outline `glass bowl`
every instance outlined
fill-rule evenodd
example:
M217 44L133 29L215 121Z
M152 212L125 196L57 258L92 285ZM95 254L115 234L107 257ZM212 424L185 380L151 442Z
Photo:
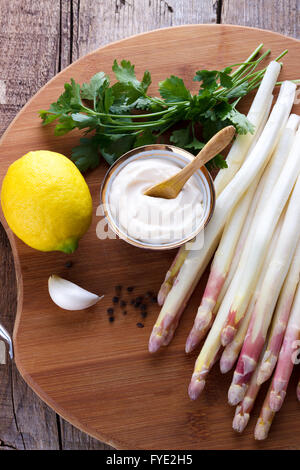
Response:
M100 202L102 206L103 213L110 227L117 236L134 246L142 248L157 250L163 250L177 248L196 237L205 227L209 221L213 213L215 205L215 193L213 181L208 170L204 167L194 173L200 191L202 195L203 213L201 219L193 230L181 239L171 240L166 243L146 242L131 236L122 228L114 217L110 208L109 199L110 189L114 179L127 164L133 161L149 158L172 159L182 168L194 159L194 155L184 150L174 146L165 144L155 144L139 147L129 151L120 157L108 170L103 180L100 191Z

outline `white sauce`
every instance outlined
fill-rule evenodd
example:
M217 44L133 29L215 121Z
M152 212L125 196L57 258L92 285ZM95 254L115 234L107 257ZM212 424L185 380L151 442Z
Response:
M125 165L115 177L112 183L109 194L109 204L112 216L119 227L126 235L144 242L155 244L164 244L179 240L191 234L199 225L203 216L203 197L196 176L192 176L187 182L182 190L175 199L169 199L157 198L144 195L144 191L153 185L162 181L178 172L181 168L177 162L166 159L148 157L150 158L132 161Z

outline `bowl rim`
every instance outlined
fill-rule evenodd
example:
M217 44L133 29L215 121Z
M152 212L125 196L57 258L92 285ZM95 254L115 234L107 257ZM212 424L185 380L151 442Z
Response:
M108 213L105 200L107 191L107 186L111 175L116 169L124 161L135 155L151 150L161 150L172 153L176 153L192 161L195 156L186 150L169 144L150 144L134 148L121 155L107 170L101 183L100 190L100 203L103 208L103 215L112 231L121 239L134 246L145 249L156 250L168 250L178 248L186 243L191 241L196 238L198 234L203 231L211 219L214 212L216 201L216 196L214 184L212 176L205 166L199 169L206 181L209 189L208 193L207 204L209 208L207 216L197 229L192 232L191 235L179 240L165 244L159 244L159 243L151 245L151 243L128 237L120 231L118 226L113 219ZM153 156L155 159L155 154Z

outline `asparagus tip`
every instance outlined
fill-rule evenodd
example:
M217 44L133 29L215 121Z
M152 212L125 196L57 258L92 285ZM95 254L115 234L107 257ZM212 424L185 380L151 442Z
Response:
M190 332L188 337L186 341L185 350L186 353L188 354L193 351L198 344L200 340L201 340L203 335L193 326L192 330Z
M150 353L154 353L158 351L162 345L164 338L155 334L156 333L152 333L150 337L149 342L148 349Z
M163 332L166 333L161 326L154 325L151 335L150 335L148 347L150 353L154 353L158 351L163 344L164 343L166 334L163 334Z
M233 354L225 354L225 350L220 360L220 370L222 374L225 374L231 370L234 364L236 358L235 358Z
M242 407L240 406L238 406L233 420L232 426L235 431L239 433L242 433L246 427L248 423L250 415L248 414L250 413L242 413L241 411Z
M257 378L257 385L261 385L269 379L271 375L273 370L273 366L272 362L268 360L268 361L263 362L260 367Z
M157 298L158 305L161 306L163 305L167 296L168 292L167 287L165 283L163 283L158 293Z
M237 330L234 326L230 325L227 325L223 330L221 336L221 341L223 346L225 347L232 342L236 334Z
M283 403L286 393L284 390L278 393L273 390L272 390L270 394L269 404L270 408L273 412L278 412L280 409Z
M260 441L266 439L268 435L269 427L262 419L259 419L257 423L255 428L254 435L255 439Z
M186 354L188 354L192 352L195 346L195 344L193 342L191 336L190 338L191 334L191 332L189 336L187 339L185 346L185 350Z
M188 393L191 400L196 400L202 392L205 386L205 380L200 380L193 377L192 378L188 389Z

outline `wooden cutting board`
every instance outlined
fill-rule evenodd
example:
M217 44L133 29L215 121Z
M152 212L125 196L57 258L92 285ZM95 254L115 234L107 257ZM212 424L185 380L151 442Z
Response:
M216 366L209 379L206 388L199 400L192 402L188 399L187 390L196 355L187 356L184 352L184 345L205 285L205 279L201 279L183 316L174 339L170 346L155 355L149 355L147 348L149 336L159 310L158 305L147 300L148 317L143 321L138 310L130 304L131 299L151 291L157 292L175 253L146 251L130 246L121 240L98 240L96 233L97 224L103 219L96 213L99 202L99 187L107 167L103 161L100 167L86 176L94 201L94 215L92 225L72 256L54 252L45 254L32 250L11 234L2 215L2 221L7 230L13 248L18 284L18 305L14 333L15 361L24 379L40 397L68 421L89 434L118 448L127 449L283 449L300 447L300 407L295 394L297 375L293 376L286 401L273 426L268 441L259 444L253 440L253 428L265 393L260 394L251 422L243 435L237 435L230 429L234 410L227 405L227 391L233 374L222 376ZM110 74L113 60L129 59L135 64L138 77L146 69L151 70L153 82L150 92L157 93L157 83L171 74L178 74L191 87L194 71L202 68L215 69L244 60L261 41L271 50L273 59L286 47L290 51L285 58L281 79L300 78L300 42L270 32L248 28L219 25L193 25L154 31L111 44L84 57L60 73L38 92L16 117L3 136L0 145L0 176L2 180L10 164L29 150L48 149L70 155L70 149L79 140L76 132L63 137L54 137L52 126L42 127L38 114L38 109L47 109L62 91L64 83L72 77L79 82L87 81L95 72L102 70ZM49 298L47 287L48 276L54 273L69 279L94 292L106 296L97 305L85 311L73 312L64 311L55 306ZM120 307L115 307L115 322L108 322L107 308L111 307L116 285L122 285L122 299L127 302L125 316ZM127 291L129 286L135 286L132 294ZM246 112L248 104L244 101L242 110ZM137 328L137 322L143 322L144 328ZM68 261L73 263L71 267L65 266ZM299 104L293 111L300 112Z

